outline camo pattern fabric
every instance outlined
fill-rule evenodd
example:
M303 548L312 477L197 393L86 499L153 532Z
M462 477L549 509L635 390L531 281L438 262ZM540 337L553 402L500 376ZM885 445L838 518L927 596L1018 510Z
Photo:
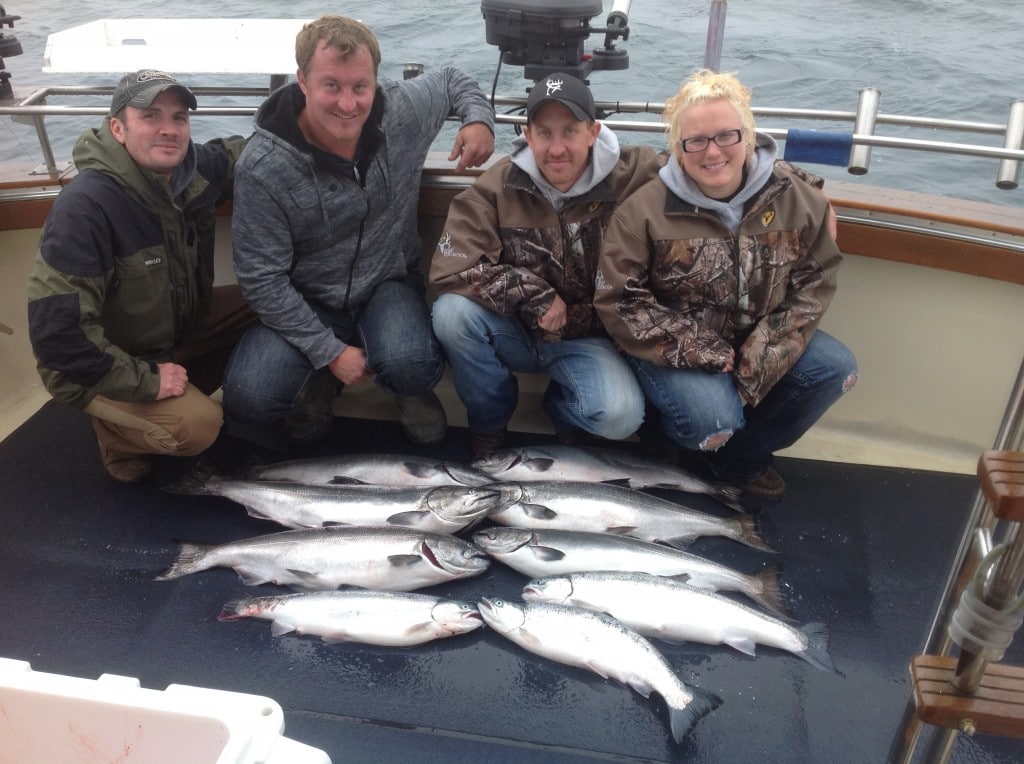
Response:
M547 342L605 334L592 304L598 254L603 243L603 234L618 201L654 177L663 160L650 147L625 147L613 172L593 189L568 201L557 213L537 189L527 174L505 158L452 201L444 230L432 260L430 282L438 291L462 294L496 313L518 316L524 325ZM567 322L557 333L539 329L537 321L546 313L557 294L567 305Z
M648 184L623 205L608 226L594 301L607 330L625 352L663 366L721 371L735 358L734 379L745 402L754 406L790 368L804 350L834 294L841 255L827 228L827 198L784 167L778 167L766 187L749 203L737 236L732 235L712 214L683 204L659 180Z

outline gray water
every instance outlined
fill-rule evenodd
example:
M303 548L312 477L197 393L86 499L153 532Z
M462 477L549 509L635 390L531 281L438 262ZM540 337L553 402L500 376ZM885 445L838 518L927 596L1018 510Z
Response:
M735 0L728 4L720 69L735 72L753 89L755 106L855 111L860 88L878 88L881 113L1005 124L1011 101L1024 98L1024 16L1017 2L996 0ZM41 74L45 38L53 32L101 18L161 18L312 18L325 12L341 13L362 19L376 31L383 49L382 77L401 78L403 63L416 60L429 67L450 63L473 75L489 93L498 68L498 49L486 43L479 0L366 0L328 4L303 0L281 6L255 0L177 0L173 2L105 0L2 0L8 14L22 15L13 30L26 54L4 60L18 90L36 84L113 84L117 74L76 77ZM590 82L598 100L665 101L689 72L703 64L711 3L707 0L632 0L629 41L618 45L629 53L628 70L594 72ZM868 175L858 178L837 167L810 166L823 176L849 182L895 187L1024 207L1024 190L1001 191L995 187L996 160L875 148ZM33 128L0 119L0 157L42 161ZM968 136L954 132L878 126L879 135L1001 146L1000 136ZM98 118L48 119L47 124L58 157L67 157L76 136ZM200 140L222 133L250 133L250 118L204 118L194 120L194 136ZM527 86L521 68L503 66L497 81L498 94L523 95ZM810 125L763 118L761 126L849 129L849 125L834 123ZM633 133L624 140L662 145L661 135ZM208 75L187 77L189 85L215 85L223 82ZM239 77L230 84L264 86L266 78ZM447 151L452 138L446 132L434 148ZM602 45L603 35L592 34L587 49ZM503 150L512 136L501 132L496 148ZM596 27L604 23L604 13L591 21ZM87 105L80 97L69 105Z

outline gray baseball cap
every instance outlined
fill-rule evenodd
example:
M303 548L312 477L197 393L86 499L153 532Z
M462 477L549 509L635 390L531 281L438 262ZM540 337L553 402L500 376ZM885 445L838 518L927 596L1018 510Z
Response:
M148 108L157 97L166 90L175 89L179 92L187 106L192 110L198 109L195 96L188 88L181 84L168 73L156 70L145 69L125 75L116 86L111 100L110 115L116 115L125 107Z

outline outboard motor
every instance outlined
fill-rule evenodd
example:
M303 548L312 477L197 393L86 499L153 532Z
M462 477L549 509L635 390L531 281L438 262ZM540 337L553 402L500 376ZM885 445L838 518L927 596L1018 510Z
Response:
M6 26L13 29L14 22L22 18L16 15L8 16L4 7L0 5L0 99L8 99L13 97L13 92L10 82L11 74L5 70L4 57L20 55L23 53L22 46L15 36L3 33L3 27Z
M632 0L615 0L605 27L591 27L589 21L602 12L602 0L481 0L481 10L485 20L486 42L498 47L502 54L501 62L524 67L525 78L536 81L553 72L563 71L585 81L593 70L619 70L628 68L628 53L614 48L616 38L628 39L628 12ZM584 42L592 32L605 32L605 48L596 49L589 55L584 52Z

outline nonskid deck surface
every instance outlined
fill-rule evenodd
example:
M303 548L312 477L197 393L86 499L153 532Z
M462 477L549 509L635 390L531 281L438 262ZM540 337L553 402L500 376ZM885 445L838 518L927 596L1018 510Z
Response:
M254 619L220 623L216 617L225 602L278 588L245 586L231 569L214 569L167 582L151 580L175 558L178 539L220 543L281 529L223 498L173 494L160 490L187 467L183 460L159 460L153 483L137 487L117 486L102 474L87 418L51 403L0 445L0 603L0 656L28 661L35 670L94 679L105 672L138 678L144 688L161 689L176 683L270 696L285 709L287 737L324 749L335 762L663 760L697 762L884 762L909 694L908 662L922 645L976 487L971 477L794 460L779 463L791 489L784 500L764 507L761 534L779 553L773 556L722 538L698 540L691 550L748 572L782 561L784 589L799 622L825 620L831 631L831 653L842 676L821 671L785 652L760 646L755 660L724 646L655 642L684 680L715 692L725 700L680 746L672 742L664 703L595 676L527 653L487 628L408 649L324 643L313 637L271 637L268 622ZM319 454L360 451L420 453L405 442L396 423L339 418ZM495 562L483 576L422 591L475 602L482 596L518 598L526 578ZM958 741L953 761L1020 761L1021 742L981 736ZM454 428L446 445L428 453L457 461L468 456L468 434ZM660 493L723 516L731 512L702 497ZM1006 659L1021 664L1024 652L1018 642ZM533 442L526 434L514 434L513 445Z

